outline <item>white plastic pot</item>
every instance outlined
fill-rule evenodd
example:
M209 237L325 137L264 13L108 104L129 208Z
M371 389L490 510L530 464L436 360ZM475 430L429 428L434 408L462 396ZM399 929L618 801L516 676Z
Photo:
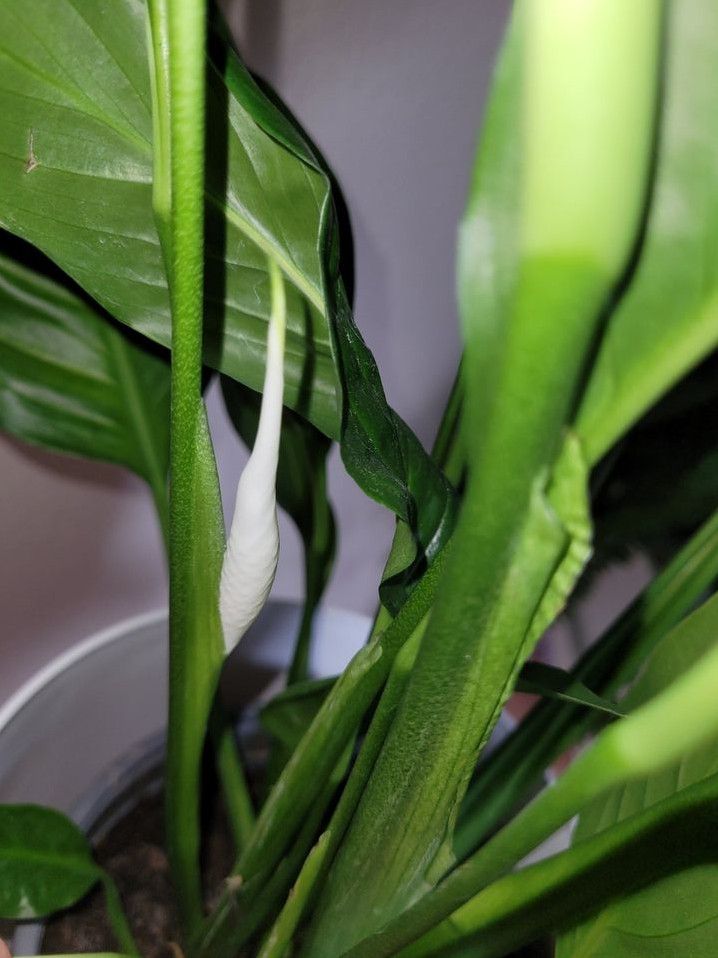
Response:
M128 620L87 639L46 665L0 709L0 803L34 803L50 805L67 813L85 830L90 828L134 778L140 778L161 756L167 700L167 618L164 610ZM223 690L232 703L246 705L259 700L270 689L288 663L302 610L295 602L270 602L228 663ZM371 620L358 614L327 608L316 613L310 668L317 677L337 674L365 642ZM27 955L38 952L42 931L38 924L19 927L13 942L14 953Z

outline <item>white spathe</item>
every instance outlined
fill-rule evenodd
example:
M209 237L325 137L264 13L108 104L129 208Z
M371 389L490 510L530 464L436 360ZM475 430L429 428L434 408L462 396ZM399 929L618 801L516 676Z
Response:
M284 283L279 267L270 258L269 266L272 306L268 332L265 377L259 423L252 453L239 479L232 522L223 562L220 585L220 614L226 652L230 653L256 619L268 598L276 573L279 551L279 534L276 503L276 478L281 428L284 381L284 353L286 310Z

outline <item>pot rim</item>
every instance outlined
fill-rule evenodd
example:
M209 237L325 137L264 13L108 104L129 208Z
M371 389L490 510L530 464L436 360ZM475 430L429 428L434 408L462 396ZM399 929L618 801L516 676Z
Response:
M6 701L0 708L0 734L15 717L38 693L41 689L73 666L79 661L106 645L115 641L128 632L157 623L168 616L167 609L159 608L127 618L105 628L74 644L51 659L32 674Z

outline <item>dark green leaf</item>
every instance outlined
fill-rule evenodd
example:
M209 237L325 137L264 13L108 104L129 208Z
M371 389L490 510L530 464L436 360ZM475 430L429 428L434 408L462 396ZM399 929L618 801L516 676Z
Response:
M0 917L8 919L26 919L43 917L70 906L82 898L102 878L102 873L93 861L90 847L84 835L70 820L55 810L33 805L0 805Z
M395 615L408 592L448 540L455 522L456 503L453 489L411 430L387 403L376 363L354 322L342 279L339 274L340 257L338 224L328 177L323 173L326 190L321 218L320 243L323 256L323 288L343 391L343 405L340 435L342 458L348 472L365 493L391 510L410 527L414 540L414 560L382 585L382 599ZM300 133L260 92L247 73L231 60L225 73L231 90L243 103L267 134L279 141L317 171L322 170Z
M140 345L107 316L91 306L71 287L23 265L16 257L0 255L0 428L23 440L55 450L124 465L143 477L151 486L159 506L164 510L169 438L169 366L165 359Z
M455 524L457 504L453 488L410 429L387 403L376 363L354 323L341 280L334 278L334 332L345 391L345 405L341 439L342 459L347 470L367 495L389 508L411 529L415 541L414 562L382 583L381 592L382 602L395 615L404 601L408 590L431 563L450 537Z
M408 521L420 546L415 568L403 578L413 582L444 541L451 526L451 492L413 435L386 404L376 368L352 321L335 270L326 278L324 256L336 239L329 181L301 134L262 92L233 53L216 38L209 79L208 124L211 135L207 183L208 223L206 361L252 388L261 390L269 306L266 255L276 259L287 281L286 401L330 437L342 436L346 467L364 490ZM118 319L164 345L170 345L169 298L157 231L152 216L152 131L144 4L139 0L43 0L30 11L22 0L11 0L0 9L0 52L6 64L0 99L0 134L6 147L0 161L0 223L41 248ZM342 418L339 376L333 355L333 335L337 339L344 390L352 390L351 411ZM53 24L52 54L34 28L43 17ZM402 580L391 601L395 610L406 594Z
M30 7L21 0L11 0L0 7L0 55L4 65L0 96L0 224L42 249L115 317L167 347L170 340L169 300L165 272L152 210L152 126L145 4L139 0L40 0ZM232 54L224 47L210 70L209 115L207 310L206 360L254 389L261 388L269 307L266 255L279 262L287 282L286 403L309 417L323 432L338 436L341 403L322 287L322 266L319 252L320 220L330 187L296 132L289 148L276 135L288 127ZM51 43L37 26L51 23Z
M644 889L617 900L584 924L562 937L557 954L561 958L573 958L577 953L588 958L626 958L642 953L673 958L713 958L718 920L718 865L710 863L681 869ZM681 759L680 763L651 778L634 781L612 791L581 814L574 838L576 844L601 833L614 823L622 822L693 784L713 777L718 771L718 750L714 741ZM665 689L710 649L715 647L718 636L718 597L714 597L667 635L656 648L624 703L628 710L637 708ZM643 942L644 952L637 950L637 942Z
M522 667L516 686L517 691L555 699L590 708L614 717L618 717L624 714L618 706L594 693L567 671L538 662L528 662Z
M595 525L595 555L589 569L597 570L615 559L624 559L630 551L642 550L661 563L718 507L718 356L714 355L671 390L632 430L600 469L592 508Z
M265 705L260 712L260 720L265 729L275 736L288 750L293 751L312 722L336 681L335 677L323 679L298 682L290 686Z

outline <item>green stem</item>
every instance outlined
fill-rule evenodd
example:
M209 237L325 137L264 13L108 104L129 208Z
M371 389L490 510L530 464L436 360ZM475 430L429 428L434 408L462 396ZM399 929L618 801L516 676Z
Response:
M316 869L312 866L312 883L317 887L327 879L327 872L342 841L361 798L376 761L398 709L413 667L426 623L424 619L403 646L396 657L392 670L375 711L346 785L325 833L327 840L320 867ZM313 930L310 926L304 946L307 951L311 951Z
M445 564L445 549L437 558L388 628L357 654L333 687L309 729L298 745L263 807L248 846L234 868L243 885L250 885L258 876L269 874L279 868L296 834L305 827L340 760L355 735L361 721L384 684L397 655L424 620L433 602L436 588ZM208 919L202 938L200 958L222 958L214 952L218 942L239 946L231 937L237 925L236 908L226 901ZM316 836L312 832L308 848Z
M297 880L293 886L259 953L257 958L283 958L291 944L292 938L305 910L315 884L320 875L329 851L330 832L323 832L305 860Z
M308 541L304 541L305 599L302 617L293 656L288 675L287 684L290 685L309 678L309 660L312 628L315 612L321 600L331 568L335 545L334 524L332 513L326 495L326 473L323 468L317 475L317 485L312 490L312 530Z
M210 733L213 745L217 770L224 797L226 811L238 855L242 852L249 842L255 825L255 814L242 762L239 754L234 732L230 720L216 702L210 722Z
M209 642L210 623L204 615L198 629L207 635L192 635L193 628L179 608L193 582L192 566L197 553L191 521L199 460L206 466L204 479L218 519L219 495L212 452L205 426L201 392L203 239L205 12L203 0L150 0L148 11L150 73L153 107L154 162L153 207L169 280L173 317L171 457L170 466L172 493L170 501L164 477L155 476L150 484L170 566L170 704L167 775L168 801L167 841L179 891L192 925L201 917L198 886L199 817L199 761L207 712L222 661L222 641ZM242 764L229 721L216 704L210 722L216 764L237 849L245 846L255 820ZM206 526L201 533L214 539L215 554L223 547L222 530ZM209 590L210 571L203 587Z
M343 777L351 755L353 742L350 742L310 808L291 846L275 867L260 869L249 881L231 877L214 913L207 922L196 942L193 952L199 958L234 958L244 946L272 917L298 874L315 839L317 831Z
M116 884L108 873L103 873L102 882L105 895L107 911L115 938L124 955L136 956L140 954L124 911L121 899Z
M200 653L197 644L194 568L200 549L195 537L198 494L207 493L206 503L217 513L216 476L201 395L204 253L204 178L206 9L204 0L153 0L149 8L156 149L153 201L169 277L172 318L169 539L170 547L170 682L166 778L167 786L166 839L183 922L188 933L202 921L202 908L199 869L199 769L204 731L219 665L208 667L209 651L221 656L219 648Z

